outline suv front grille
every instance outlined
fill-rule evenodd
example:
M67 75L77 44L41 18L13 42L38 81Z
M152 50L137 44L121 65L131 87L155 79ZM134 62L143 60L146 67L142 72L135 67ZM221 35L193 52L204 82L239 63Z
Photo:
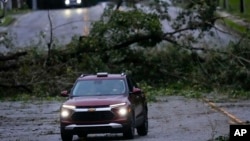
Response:
M110 111L99 111L95 112L75 112L72 116L72 120L77 121L100 121L107 120L111 120L116 116Z

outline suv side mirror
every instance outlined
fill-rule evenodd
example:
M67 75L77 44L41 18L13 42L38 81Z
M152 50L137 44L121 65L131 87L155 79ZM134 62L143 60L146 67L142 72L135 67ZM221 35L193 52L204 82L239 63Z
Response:
M69 95L68 91L66 90L63 91L62 90L60 95L63 97L68 97Z
M136 88L134 86L132 93L133 94L141 94L142 91L140 90L142 89Z

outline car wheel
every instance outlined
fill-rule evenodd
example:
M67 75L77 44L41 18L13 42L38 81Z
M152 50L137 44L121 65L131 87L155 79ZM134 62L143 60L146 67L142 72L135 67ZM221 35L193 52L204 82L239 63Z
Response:
M130 118L128 126L126 127L125 128L123 132L123 137L127 139L133 139L134 137L135 132L134 125L134 119L132 115L131 118Z
M62 141L72 141L73 137L73 134L69 132L64 130L64 129L61 128L61 137Z
M148 131L148 116L146 110L144 113L144 120L142 124L142 126L141 124L138 128L137 126L137 131L138 135L143 136L147 135Z

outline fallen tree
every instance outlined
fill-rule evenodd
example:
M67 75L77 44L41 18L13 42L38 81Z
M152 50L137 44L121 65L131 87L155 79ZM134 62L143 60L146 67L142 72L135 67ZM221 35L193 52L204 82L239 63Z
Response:
M99 21L93 23L92 27L88 36L81 38L81 41L73 39L71 43L64 47L60 48L49 47L49 54L45 51L29 50L0 57L0 74L0 92L6 91L6 88L16 88L42 96L58 94L60 90L71 87L76 77L83 73L91 73L101 71L114 72L116 73L121 71L131 73L135 76L137 80L145 81L153 85L166 85L172 83L179 83L206 88L221 87L230 87L240 89L248 90L247 84L250 80L248 76L249 70L249 52L247 48L241 44L233 45L226 50L206 48L202 45L198 46L193 45L203 37L204 32L210 31L218 17L214 14L216 7L215 2L208 0L203 1L195 1L187 2L186 9L178 9L177 17L171 17L168 12L168 8L172 5L162 1L155 2L153 1L146 2L153 10L143 10L143 8L134 6L129 11L120 11L120 2L116 5L105 10ZM172 28L170 31L164 31L161 21L165 19ZM160 51L156 46L164 41L168 43L162 45ZM196 52L202 50L202 55ZM195 31L199 36L193 34ZM241 71L238 74L239 67ZM12 61L13 66L10 65Z

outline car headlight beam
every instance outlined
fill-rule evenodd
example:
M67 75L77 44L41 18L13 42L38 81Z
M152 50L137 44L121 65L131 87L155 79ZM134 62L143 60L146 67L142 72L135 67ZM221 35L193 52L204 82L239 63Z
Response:
M68 110L62 110L61 113L61 117L63 118L67 118L70 114Z
M125 108L121 108L118 110L118 114L121 116L126 116L128 112L128 109L124 107Z
M70 3L70 1L69 0L65 0L65 5L69 5Z
M81 4L82 0L76 0L77 5L78 4Z

